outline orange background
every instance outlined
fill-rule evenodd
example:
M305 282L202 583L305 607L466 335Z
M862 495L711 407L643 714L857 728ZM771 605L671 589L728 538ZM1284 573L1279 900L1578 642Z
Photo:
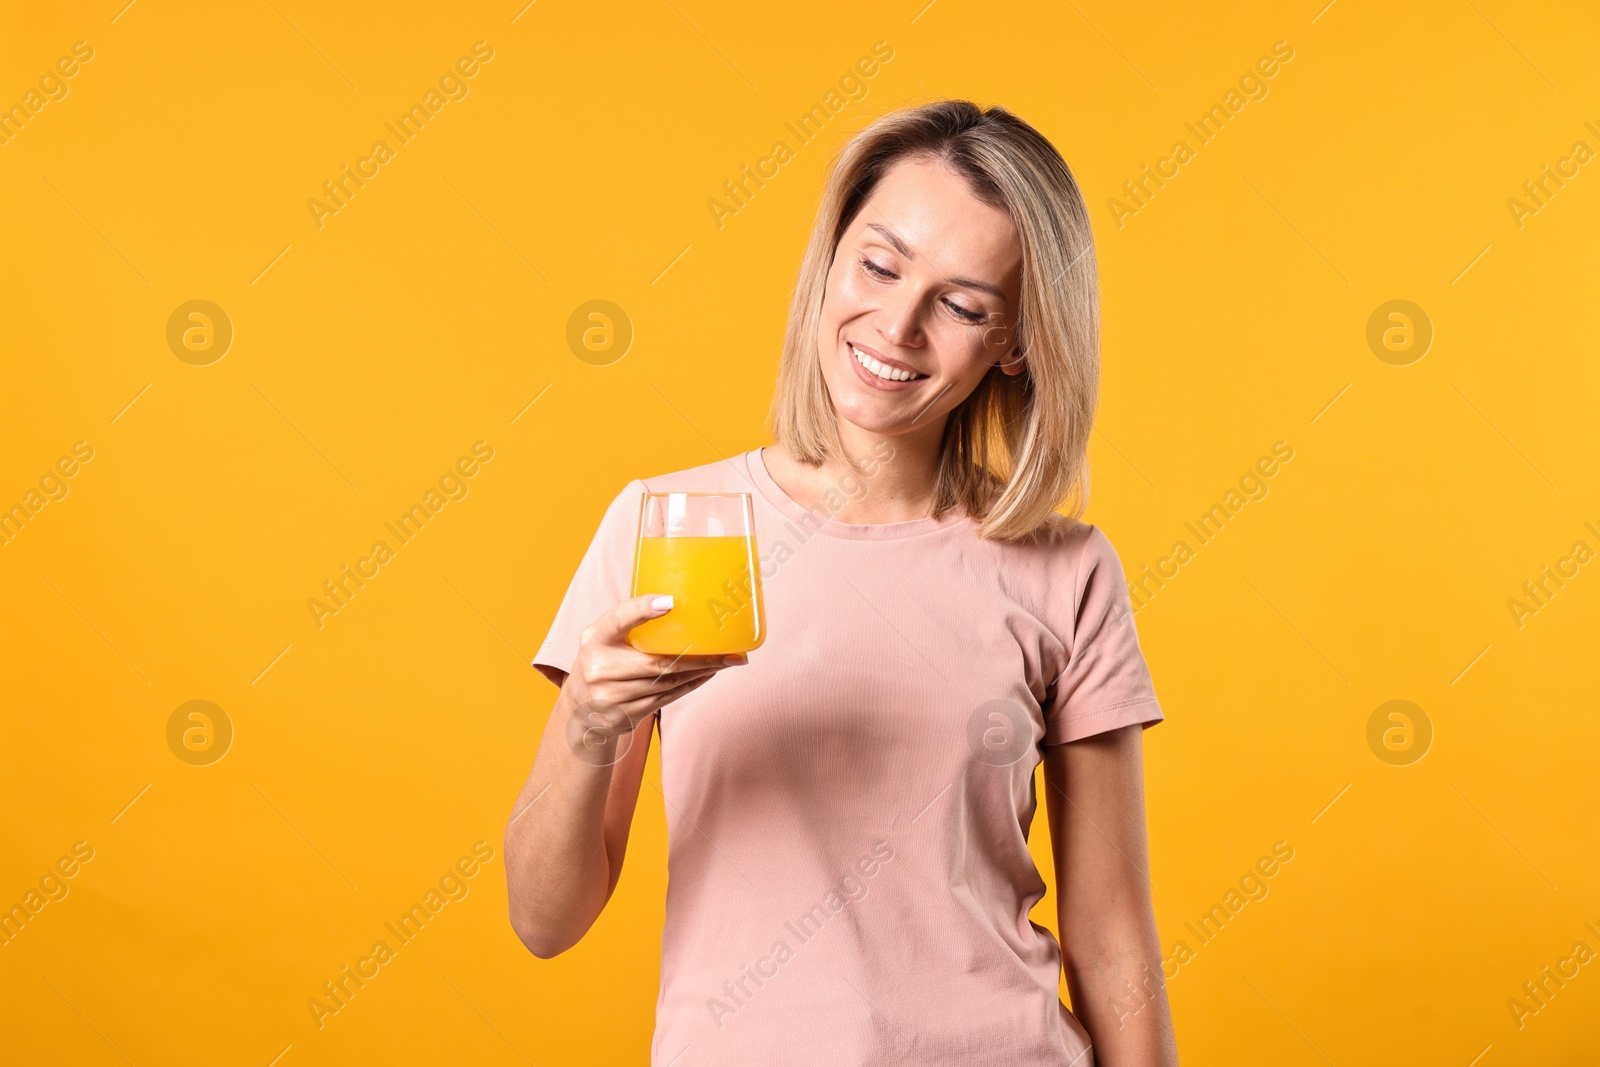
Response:
M213 5L111 0L0 15L0 105L20 102L79 40L94 52L0 148L6 387L0 391L0 508L60 490L0 546L5 745L0 746L0 907L64 886L0 952L0 1031L18 1063L643 1063L653 1022L664 889L664 822L653 757L621 888L585 941L552 962L528 955L506 922L501 832L556 691L528 665L606 502L626 482L761 445L790 290L831 153L877 113L941 95L1005 104L1053 138L1083 183L1096 224L1106 330L1091 509L1135 576L1281 440L1294 457L1141 608L1137 621L1168 720L1145 735L1155 905L1163 946L1193 949L1169 986L1184 1064L1565 1063L1591 1050L1600 979L1589 962L1519 1027L1507 1002L1581 940L1600 951L1600 872L1592 823L1599 576L1591 561L1520 625L1507 603L1581 541L1600 549L1593 294L1600 180L1586 162L1532 214L1507 205L1581 141L1600 149L1595 11L1580 4L1244 4L1224 11L1083 4L830 4L775 10L697 0L635 5ZM706 204L882 40L894 54L741 210L716 222ZM307 205L480 40L494 56L320 228ZM494 452L338 612L317 622L306 605L482 441ZM321 1028L306 1004L466 857L449 903ZM581 359L566 339L570 316L592 299L616 303L634 330L625 356ZM1208 145L1185 130L1281 40L1294 53ZM1186 931L1280 840L1295 854L1207 945ZM1420 359L1368 347L1368 318L1392 299L1420 307L1435 335ZM169 347L168 320L193 299L220 307L234 333L226 353ZM1389 700L1412 701L1433 735L1427 751L1369 747L1368 720ZM1108 202L1184 138L1194 155L1122 224ZM187 750L173 713L196 699L221 710ZM46 876L81 840L93 856L57 884ZM46 475L81 440L94 454L57 483ZM1033 847L1050 871L1042 804Z

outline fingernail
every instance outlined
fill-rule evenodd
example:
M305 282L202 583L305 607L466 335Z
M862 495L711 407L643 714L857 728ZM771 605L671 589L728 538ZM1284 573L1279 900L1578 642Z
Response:
M724 664L729 666L745 664L748 658L741 654L726 655L723 660Z
M674 603L673 597L670 595L656 596L650 603L650 607L654 610L659 611L664 611L672 608Z

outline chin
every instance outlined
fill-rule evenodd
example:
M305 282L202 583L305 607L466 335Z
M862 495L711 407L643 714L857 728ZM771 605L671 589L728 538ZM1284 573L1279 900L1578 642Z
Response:
M836 402L834 408L838 419L861 431L877 434L894 434L904 430L903 420L904 412L896 412L894 416L874 410L873 405L859 403L862 398L850 394L846 399L858 402L852 405L842 405Z

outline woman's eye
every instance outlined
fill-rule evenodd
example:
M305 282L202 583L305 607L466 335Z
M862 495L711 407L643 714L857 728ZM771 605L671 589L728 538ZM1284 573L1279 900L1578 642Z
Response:
M983 321L984 315L980 312L974 312L964 308L950 301L946 300L947 306L963 320L972 323L977 323Z
M867 258L863 257L860 261L864 268L876 276L883 278L888 278L893 277L893 273L885 268L882 268Z

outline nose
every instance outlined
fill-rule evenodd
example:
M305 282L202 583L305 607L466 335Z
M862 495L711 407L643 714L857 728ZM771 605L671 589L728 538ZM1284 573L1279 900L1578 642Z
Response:
M923 341L921 320L923 300L917 293L904 291L886 299L878 332L888 344L903 347L918 347Z

